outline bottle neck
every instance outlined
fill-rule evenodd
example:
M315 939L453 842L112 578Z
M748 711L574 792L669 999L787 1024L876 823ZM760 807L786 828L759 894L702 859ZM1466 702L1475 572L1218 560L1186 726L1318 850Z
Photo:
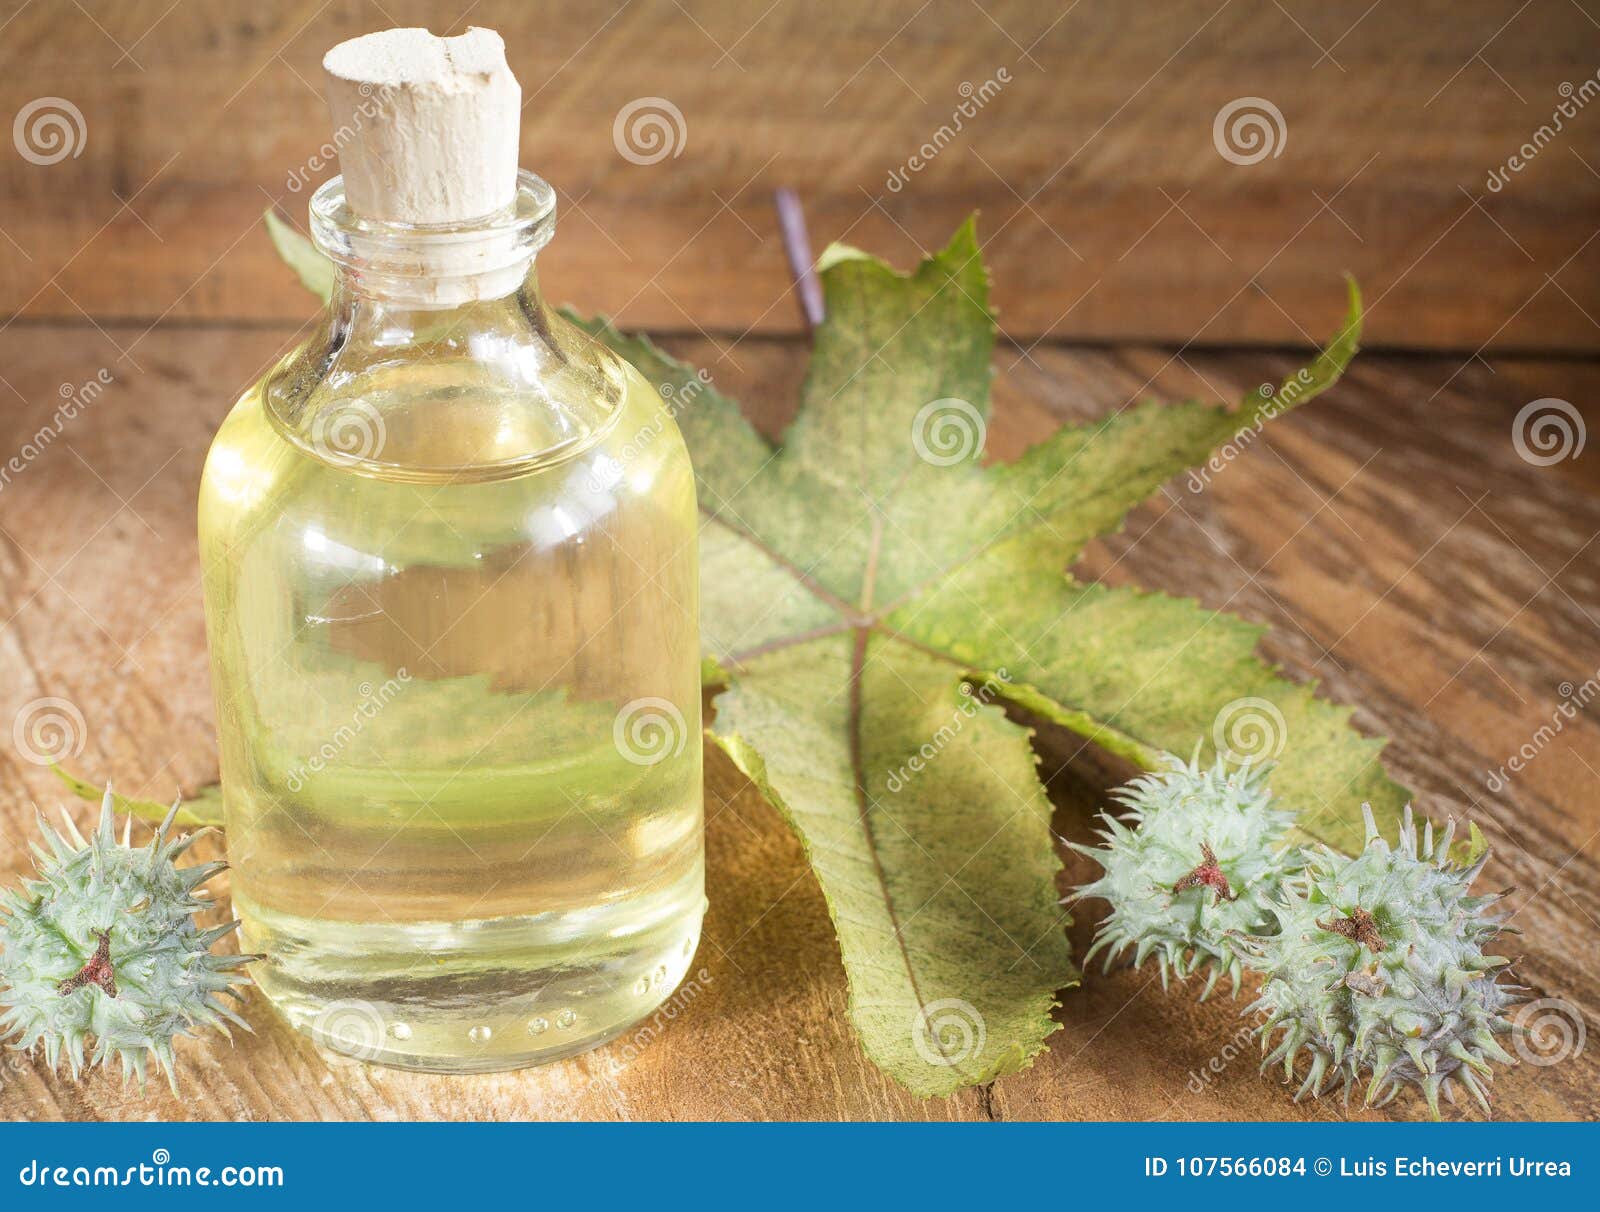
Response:
M337 177L312 196L312 234L336 269L332 298L317 332L268 374L262 386L263 405L280 434L312 456L366 474L395 479L481 479L513 474L583 448L613 422L627 390L627 376L619 359L542 305L534 260L554 229L554 190L536 177L522 172L515 201L503 211L467 225L429 226L372 222L350 212ZM340 445L352 432L359 442Z
M335 177L316 191L309 206L313 239L335 266L335 307L367 300L384 309L438 311L517 296L538 299L533 266L537 253L553 235L555 223L555 191L538 176L520 171L515 200L503 210L475 221L457 224L415 225L370 220L352 211L345 199L342 178Z

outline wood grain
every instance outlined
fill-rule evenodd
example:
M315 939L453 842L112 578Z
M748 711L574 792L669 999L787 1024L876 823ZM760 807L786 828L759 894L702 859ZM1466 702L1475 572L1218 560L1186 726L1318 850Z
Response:
M1545 139L1566 87L1596 86L1600 15L1592 0L1479 0L1333 5L1306 0L1193 0L1135 7L1104 0L1046 7L1020 0L893 0L879 4L642 0L576 6L548 0L269 0L243 8L230 0L0 0L0 116L12 118L38 97L65 97L84 115L81 154L46 165L0 156L0 313L40 318L281 320L301 315L302 301L256 227L269 203L303 223L308 189L333 171L309 164L329 132L319 90L319 56L336 41L392 22L456 31L465 20L502 29L526 91L523 161L560 187L561 226L544 260L551 297L616 312L633 327L710 334L797 331L770 199L778 184L802 191L817 249L837 238L910 262L976 208L1002 322L1012 336L1303 345L1339 319L1339 271L1352 270L1369 290L1369 345L1590 351L1600 348L1600 115L1578 104ZM679 153L653 164L629 163L613 143L616 116L637 98L665 98L684 118ZM1229 163L1212 142L1216 115L1239 97L1264 97L1284 118L1276 153L1252 164ZM1539 149L1496 193L1488 177L1534 139ZM942 148L896 190L889 181L928 142ZM949 133L963 93L1002 86Z
M1336 393L1278 423L1199 494L1176 482L1113 539L1092 546L1083 569L1109 581L1162 587L1273 625L1262 650L1296 678L1319 678L1328 697L1357 705L1360 727L1392 736L1386 759L1428 813L1471 813L1496 846L1486 884L1511 885L1519 937L1506 940L1524 984L1576 1006L1592 1031L1600 1001L1600 723L1591 704L1497 795L1484 778L1550 718L1566 691L1600 672L1600 460L1593 452L1541 469L1520 460L1511 441L1513 418L1525 401L1546 396L1593 402L1600 380L1593 363L1364 357ZM469 1078L405 1075L327 1057L287 1030L254 993L245 1011L254 1036L190 1041L179 1048L182 1101L157 1084L142 1094L102 1075L75 1084L26 1055L0 1065L0 1118L432 1119L666 1118L848 1119L1339 1118L1352 1113L1333 1100L1296 1107L1276 1083L1258 1078L1234 1003L1163 994L1145 972L1092 973L1065 997L1051 1051L1029 1071L945 1100L919 1102L887 1081L860 1055L845 1018L846 989L823 902L793 837L725 759L708 752L709 919L692 980L654 1031L534 1072ZM96 777L114 773L122 791L161 798L216 775L192 516L197 478L210 435L234 395L293 335L290 331L32 326L0 333L0 364L19 401L0 411L0 453L20 452L61 403L60 391L112 366L113 386L0 487L0 726L43 695L69 699L83 714L85 747L72 763ZM1181 354L1149 347L1090 349L1002 347L991 448L1008 459L1067 419L1093 419L1141 394L1237 397L1291 365L1278 354ZM788 417L805 358L797 342L750 337L733 345L679 339L674 351L704 364L772 432ZM1564 1065L1510 1069L1496 1083L1498 1114L1508 1118L1593 1118L1600 1114L1600 1068L1594 1046ZM1125 775L1063 733L1046 729L1039 740L1061 835L1081 841L1106 787ZM52 774L0 744L0 881L22 874L33 809L63 800ZM1071 932L1081 954L1096 912L1088 906ZM1063 888L1090 872L1071 854ZM1403 1100L1386 1114L1414 1117L1420 1106Z

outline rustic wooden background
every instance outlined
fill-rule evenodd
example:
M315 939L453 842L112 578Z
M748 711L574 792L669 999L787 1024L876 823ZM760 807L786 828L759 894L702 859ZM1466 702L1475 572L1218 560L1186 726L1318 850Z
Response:
M1386 760L1430 813L1479 819L1496 850L1484 883L1514 888L1516 972L1573 1025L1600 1031L1600 708L1589 702L1502 791L1488 777L1600 672L1599 114L1582 111L1496 194L1484 182L1600 65L1600 5L1588 2L1079 4L1048 9L1020 3L569 5L478 2L464 18L505 31L528 100L524 158L562 188L562 227L541 263L548 292L664 335L774 433L791 410L805 355L769 200L776 184L802 190L816 246L839 236L907 265L978 206L1007 338L998 354L993 449L1007 459L1063 421L1097 417L1141 394L1235 398L1294 364L1288 351L1335 323L1342 267L1359 274L1371 303L1369 351L1337 392L1280 422L1200 495L1177 482L1085 560L1087 574L1183 593L1272 625L1264 655L1358 709L1357 726L1393 738ZM33 809L62 801L54 776L5 739L19 713L42 698L66 699L83 717L75 766L154 799L217 775L193 525L196 484L209 437L240 389L301 334L311 304L270 253L256 220L271 201L298 217L306 197L285 187L324 135L316 61L334 40L397 22L454 32L470 3L32 0L0 6L0 118L56 96L83 113L82 154L47 165L0 153L0 462L23 450L64 399L98 376L110 385L53 441L0 481L0 881L22 874ZM1237 1004L1167 996L1141 972L1090 973L1064 1000L1051 1052L1029 1071L943 1101L917 1102L862 1058L845 1020L845 987L822 900L789 833L724 758L707 753L711 911L694 989L648 1047L628 1041L537 1071L475 1079L402 1075L328 1058L288 1031L252 996L254 1037L181 1046L182 1100L100 1076L76 1084L25 1055L0 1062L0 1118L1334 1118L1358 1114L1334 1101L1294 1106L1240 1048ZM1559 1066L1520 1065L1495 1082L1500 1115L1531 1118L1600 1117L1600 1065L1593 1042ZM1060 834L1081 841L1113 772L1047 730L1043 743ZM626 162L611 141L617 110L645 95L670 99L686 118L682 153L652 166ZM1231 165L1211 143L1214 114L1241 95L1272 99L1286 119L1281 156ZM1547 397L1567 401L1588 439L1541 466L1518 454L1518 412ZM1014 79L898 194L884 180L998 67ZM1072 932L1081 954L1097 912L1089 906Z
M546 263L564 298L652 330L794 332L782 261L774 255L768 200L775 185L802 186L818 240L841 238L904 259L941 244L965 214L979 208L1003 325L1015 336L1302 344L1338 321L1337 272L1351 269L1369 289L1373 346L1569 351L1600 349L1600 250L1591 228L1600 200L1600 112L1585 112L1600 85L1600 8L1591 0L1187 0L1130 6L1107 0L1045 6L1025 0L892 0L876 4L646 0L579 5L555 0L5 0L0 18L0 115L53 94L83 114L81 155L41 167L7 156L0 191L0 312L43 318L298 320L304 307L253 228L269 203L303 221L307 191L289 189L319 146L330 134L320 93L319 57L334 42L393 22L454 32L469 22L501 29L525 91L524 162L558 186L564 217ZM1212 124L1222 106L1251 95L1273 103L1284 119L1273 157L1238 166L1217 153ZM640 97L665 98L682 113L684 137L659 164L631 164L612 143L616 114ZM887 179L952 119L965 85L979 90L1003 69L1010 78L930 164L893 193ZM1555 116L1565 86L1576 116L1495 194L1487 179Z

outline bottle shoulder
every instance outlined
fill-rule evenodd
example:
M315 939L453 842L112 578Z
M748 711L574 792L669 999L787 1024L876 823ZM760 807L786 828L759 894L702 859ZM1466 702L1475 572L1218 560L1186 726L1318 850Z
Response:
M338 309L331 309L325 329L273 369L259 384L263 412L284 439L307 454L357 474L387 479L461 482L506 478L565 462L600 444L653 394L633 367L560 316L544 310L534 298L525 308L505 305L448 312L431 322L411 316L403 337L388 338L370 324L354 323L352 333L341 333Z
M267 391L270 374L243 395L220 426L207 457L199 495L201 533L231 536L313 529L330 536L356 524L394 536L383 545L399 551L410 539L424 538L423 520L457 532L472 545L502 523L516 530L533 511L552 510L554 518L585 519L579 529L606 524L605 519L639 508L693 520L696 486L687 450L668 404L630 363L616 359L617 397L604 422L577 444L517 452L519 459L457 468L406 467L397 474L390 466L361 458L362 442L381 453L385 432L360 428L371 416L349 417L350 432L326 434L321 450L287 433L273 413ZM437 410L449 411L456 401L435 401ZM516 400L503 405L514 414Z

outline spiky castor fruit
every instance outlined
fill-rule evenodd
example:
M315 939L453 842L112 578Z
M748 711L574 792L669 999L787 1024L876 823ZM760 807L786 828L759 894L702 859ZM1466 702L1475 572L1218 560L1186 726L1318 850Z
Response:
M38 877L0 895L0 1036L25 1050L41 1043L52 1069L65 1055L75 1078L86 1065L120 1063L124 1075L144 1079L150 1058L175 1086L172 1042L190 1028L246 1024L221 1001L219 994L238 996L235 984L245 978L239 970L255 956L212 955L211 946L238 926L237 921L203 930L193 916L211 907L198 888L226 865L216 861L179 870L174 863L205 830L175 838L170 835L177 805L146 846L131 848L131 818L120 842L115 833L112 793L107 788L97 829L86 840L63 812L66 837L38 818L45 845L33 842Z
M1515 1063L1495 1037L1514 1030L1502 1012L1518 1000L1516 988L1500 983L1498 970L1510 961L1482 950L1504 927L1491 908L1501 895L1471 896L1468 889L1487 859L1487 851L1468 865L1452 862L1453 821L1436 841L1431 822L1419 837L1408 805L1394 848L1381 837L1369 806L1363 805L1366 844L1354 859L1324 848L1308 852L1305 873L1289 885L1275 909L1277 932L1245 943L1264 979L1260 998L1245 1013L1262 1013L1263 1070L1281 1061L1288 1081L1303 1057L1306 1071L1296 1099L1367 1080L1366 1102L1381 1107L1409 1085L1419 1087L1435 1120L1441 1092L1453 1103L1455 1082L1468 1089L1487 1114L1491 1062Z
M1171 974L1183 979L1204 968L1208 973L1202 1001L1225 973L1237 994L1243 965L1236 939L1271 927L1270 905L1284 879L1298 870L1296 857L1284 844L1295 814L1275 808L1264 768L1231 770L1220 760L1208 770L1169 754L1166 769L1133 780L1112 796L1127 809L1125 821L1103 813L1102 847L1073 846L1103 867L1101 878L1076 890L1071 900L1098 897L1110 903L1111 913L1101 924L1084 964L1104 950L1107 967L1130 947L1137 966L1153 955L1158 959L1164 988Z

